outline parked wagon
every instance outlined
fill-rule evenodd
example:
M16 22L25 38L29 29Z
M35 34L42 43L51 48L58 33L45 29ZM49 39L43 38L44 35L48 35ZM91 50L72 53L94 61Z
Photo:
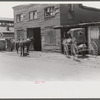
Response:
M67 33L67 35L69 35L71 39L70 45L69 43L68 42L65 49L65 53L68 57L69 56L69 51L71 52L70 56L71 55L72 55L74 59L78 59L80 55L81 56L84 57L85 55L89 53L96 57L98 54L98 48L95 42L94 41L90 41L92 42L88 44L86 36L86 33L85 28L73 28L75 29L70 29ZM69 49L69 45L70 47L70 51Z

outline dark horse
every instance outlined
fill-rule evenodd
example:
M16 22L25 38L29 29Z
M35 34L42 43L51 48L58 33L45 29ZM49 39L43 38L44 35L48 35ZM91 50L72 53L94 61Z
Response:
M25 47L26 49L26 53L29 54L29 48L31 43L34 42L34 38L32 37L30 38L25 39L27 40L21 40L18 42L16 42L16 49L18 54L18 50L20 47L20 56L24 56L25 52Z

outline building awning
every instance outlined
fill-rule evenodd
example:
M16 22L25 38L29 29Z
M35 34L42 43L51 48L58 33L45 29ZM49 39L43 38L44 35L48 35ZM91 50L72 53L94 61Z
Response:
M93 26L100 25L100 22L93 22L89 23L82 23L70 25L66 25L56 26L52 27L55 29L62 29L69 28L78 27L89 26Z

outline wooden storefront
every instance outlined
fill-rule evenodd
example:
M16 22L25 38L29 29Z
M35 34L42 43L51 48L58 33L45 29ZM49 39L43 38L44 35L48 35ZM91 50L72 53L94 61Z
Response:
M100 54L100 26L89 26L88 29L88 43L89 45L91 41L94 41L96 44L98 48L98 54Z
M54 29L58 29L62 30L76 28L85 28L86 32L87 42L89 50L91 48L90 45L91 41L94 41L96 44L98 48L98 53L100 56L100 22L92 22L90 23L84 23L72 25L59 26L55 26Z

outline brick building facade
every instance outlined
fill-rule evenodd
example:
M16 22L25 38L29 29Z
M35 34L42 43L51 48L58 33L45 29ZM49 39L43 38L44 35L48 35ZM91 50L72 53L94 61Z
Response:
M0 38L14 38L14 23L13 18L0 18Z
M0 16L0 50L5 50L10 51L11 45L11 40L14 39L14 22L13 18L1 18Z
M34 37L34 43L32 44L30 49L33 50L33 46L35 51L56 51L61 52L61 40L63 37L64 30L66 32L70 29L66 29L56 30L52 27L56 26L67 25L71 25L81 23L93 22L97 22L100 21L100 10L98 9L86 7L81 4L32 4L28 5L22 5L14 7L13 6L14 12L14 20L15 36L16 42L20 36L21 37L25 39L29 37Z

